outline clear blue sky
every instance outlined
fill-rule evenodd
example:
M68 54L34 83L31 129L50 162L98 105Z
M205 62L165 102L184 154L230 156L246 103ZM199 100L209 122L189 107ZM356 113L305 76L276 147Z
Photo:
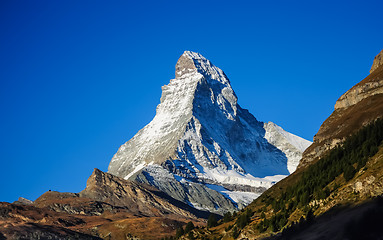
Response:
M177 60L184 50L198 51L226 72L239 99L239 104L253 113L258 120L275 122L286 130L311 140L321 124L330 114L338 97L367 75L374 57L383 47L382 1L131 1L28 1L2 0L0 4L0 112L0 149L1 163L0 186L0 201L14 201L20 196L34 200L47 190L79 192L86 186L86 181L94 167L106 171L110 160L119 147L152 119L161 94L161 86L167 84L174 75L174 68Z

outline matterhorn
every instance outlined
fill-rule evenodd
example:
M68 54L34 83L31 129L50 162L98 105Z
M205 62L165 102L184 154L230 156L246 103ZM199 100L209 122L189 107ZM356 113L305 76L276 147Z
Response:
M141 130L131 139L121 146L110 162L108 172L114 175L154 186L174 198L201 210L206 210L220 214L241 208L248 204L268 188L294 171L299 163L303 151L312 143L286 131L272 122L265 123L257 120L249 111L240 107L237 102L237 97L231 86L229 79L224 72L198 53L185 51L179 59L176 65L175 79L170 80L169 84L162 87L162 95L153 120Z

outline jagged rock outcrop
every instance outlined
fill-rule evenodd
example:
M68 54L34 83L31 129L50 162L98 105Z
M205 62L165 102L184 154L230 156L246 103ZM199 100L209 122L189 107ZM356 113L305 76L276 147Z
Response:
M383 94L383 78L382 76L383 66L377 66L377 68L365 79L353 87L340 97L337 101L335 105L335 111L338 110L350 107L369 97L380 94Z
M337 100L334 111L324 122L321 126L318 132L314 137L314 141L312 145L305 150L301 161L299 167L305 166L309 163L319 158L320 156L340 143L348 136L372 121L383 116L383 66L381 63L382 52L375 57L373 66L368 76L345 93Z
M227 77L224 72L198 53L186 51L179 59L176 65L176 78L171 80L169 84L162 87L161 103L157 106L155 118L130 140L121 146L110 162L108 172L126 179L133 179L147 183L160 189L175 198L197 208L210 210L221 214L235 209L235 205L243 206L260 194L252 192L240 192L227 190L242 187L242 189L263 189L268 188L283 177L294 171L304 149L311 143L290 133L271 123L265 124L259 121L247 111L238 105L236 96ZM232 201L224 201L223 195Z
M93 173L89 178L87 182L87 187L79 193L79 197L87 198L98 201L108 203L114 206L127 208L130 212L147 216L163 216L170 213L190 218L207 217L208 213L199 211L173 198L153 187L143 184L123 179L108 173L104 173L96 168Z
M376 56L375 56L372 66L370 70L370 73L372 73L382 65L383 65L383 50Z
M33 204L33 201L30 200L22 197L18 197L20 198L16 201L12 203L14 204L29 205Z

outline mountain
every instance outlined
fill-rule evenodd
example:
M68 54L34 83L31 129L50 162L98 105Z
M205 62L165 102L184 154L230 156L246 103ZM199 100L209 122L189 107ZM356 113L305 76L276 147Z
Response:
M228 215L215 227L208 230L195 230L192 234L194 238L201 239L208 235L212 239L347 239L382 239L383 231L380 225L383 219L383 77L382 51L375 58L369 75L345 93L337 100L333 113L324 121L315 137L312 145L306 149L296 171L271 187L249 205L234 216Z
M158 239L174 235L177 228L191 221L197 226L203 224L210 213L197 210L188 205L173 198L153 187L140 183L129 181L95 169L89 178L85 189L79 193L65 193L53 191L48 191L33 202L23 199L12 204L8 203L0 203L0 239L38 239Z
M108 172L122 178L134 180L154 186L169 195L198 209L204 209L221 214L246 205L275 183L295 170L304 150L312 143L285 131L274 123L264 123L259 121L250 113L238 105L236 96L227 77L224 72L198 53L185 51L179 59L176 65L175 79L170 80L169 84L162 87L162 95L153 120L141 130L131 139L121 146L110 162Z

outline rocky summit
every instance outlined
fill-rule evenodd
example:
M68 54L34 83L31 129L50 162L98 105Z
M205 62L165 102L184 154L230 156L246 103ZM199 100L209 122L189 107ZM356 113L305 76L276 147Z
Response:
M383 49L379 54L375 56L372 66L370 70L370 73L372 73L382 65L383 65Z
M151 185L164 192L176 199L196 208L207 210L221 214L245 206L276 182L293 172L296 168L302 156L302 152L309 146L311 142L287 132L272 122L264 123L258 120L247 110L240 107L237 102L237 97L225 73L200 54L195 52L185 51L179 59L176 65L175 79L170 80L169 84L162 87L162 95L153 120L141 130L131 139L121 146L110 162L108 172L112 174L126 179L133 180Z

